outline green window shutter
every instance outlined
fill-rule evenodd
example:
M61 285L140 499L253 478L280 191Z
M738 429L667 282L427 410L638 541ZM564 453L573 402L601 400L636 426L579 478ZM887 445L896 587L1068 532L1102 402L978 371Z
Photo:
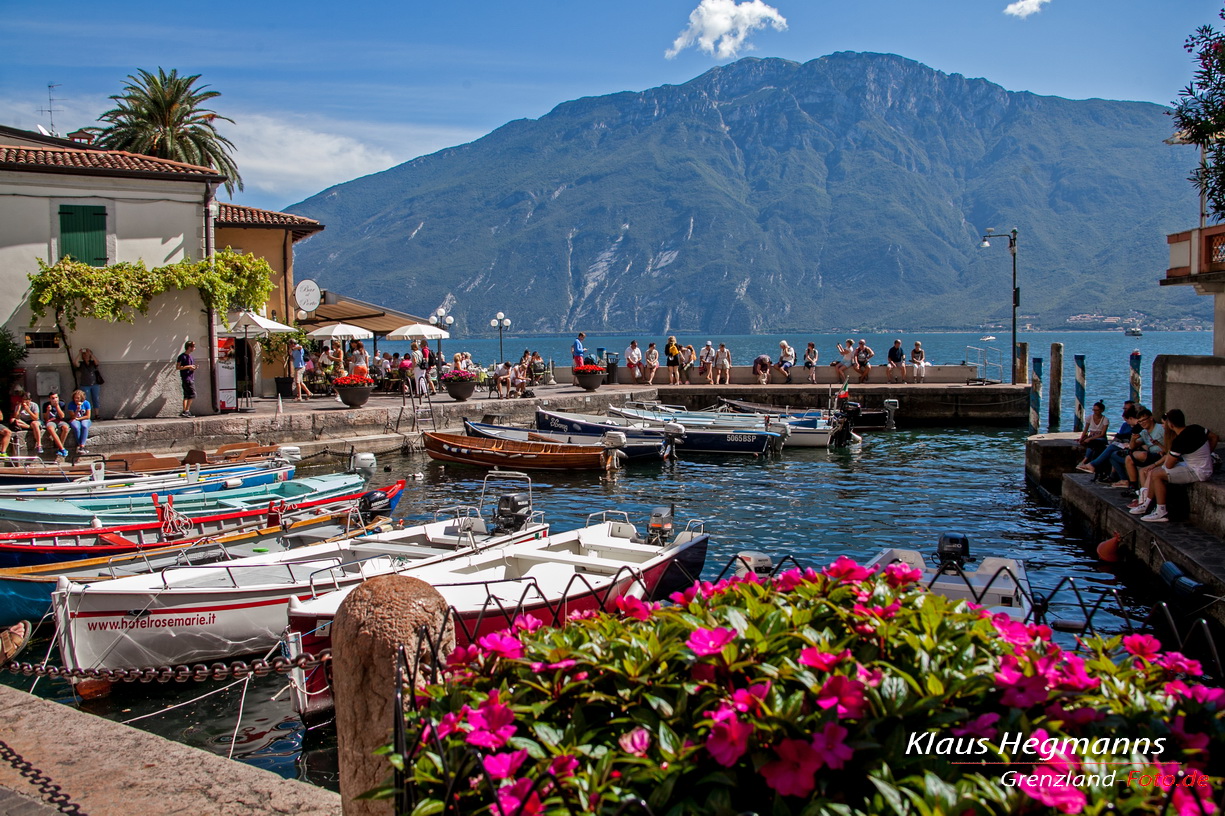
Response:
M106 211L105 206L77 205L61 205L59 210L60 232L60 257L70 256L74 259L93 266L107 266L106 240L107 236Z

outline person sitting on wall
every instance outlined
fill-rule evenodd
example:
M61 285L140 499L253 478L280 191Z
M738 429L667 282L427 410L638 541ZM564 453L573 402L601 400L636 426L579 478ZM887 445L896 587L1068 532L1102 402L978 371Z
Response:
M1204 481L1211 477L1214 467L1212 452L1219 440L1216 434L1199 425L1187 425L1184 413L1179 409L1170 409L1162 417L1166 434L1172 437L1167 454L1162 461L1162 467L1152 470L1148 481L1149 495L1145 502L1130 510L1133 515L1141 515L1140 522L1168 522L1166 502L1169 484L1188 484ZM1146 514L1150 500L1156 506Z
M630 375L631 380L631 384L637 384L643 379L643 366L642 368L643 357L642 350L639 348L636 340L631 340L629 345L625 350L624 355L626 367Z
M1116 481L1122 478L1122 459L1125 452L1129 449L1132 436L1135 431L1136 405L1134 401L1128 399L1124 404L1122 416L1122 422L1118 430L1100 454L1090 462L1094 472L1096 481ZM1110 479L1112 468L1111 462L1117 455L1120 470L1114 472L1114 480Z
M767 384L771 365L771 358L765 354L757 356L753 362L752 373L757 384L762 385Z
M886 369L886 377L888 383L907 383L907 373L905 355L901 339L896 339L887 353L888 362Z
M496 370L494 376L495 383L500 398L510 398L512 387L512 382L514 375L514 366L508 361L504 361Z
M1124 478L1115 483L1114 487L1123 487L1138 491L1135 498L1139 499L1139 489L1143 489L1146 500L1148 472L1160 463L1166 452L1163 424L1157 421L1148 408L1144 406L1137 406L1136 429L1132 436L1128 451L1124 454L1123 467Z
M1091 409L1091 414L1086 420L1086 425L1077 442L1085 448L1084 458L1077 464L1076 469L1088 473L1096 473L1090 462L1098 456L1107 444L1106 435L1109 425L1108 419L1104 416L1105 406L1103 402L1099 401L1094 403Z
M855 369L855 361L856 357L855 352L854 341L848 337L844 344L837 344L837 348L840 358L831 364L834 368L838 379L848 379L851 371Z
M925 353L920 341L916 341L910 355L911 359L911 365L914 370L914 375L917 382L924 382L926 374L926 369L932 364L926 360Z
M42 416L44 428L54 447L58 456L67 457L67 445L71 431L71 427L59 399L57 391L53 390L47 394L47 401L42 404Z
M793 381L789 370L795 365L796 359L796 353L794 349L786 340L782 340L779 344L780 351L778 360L772 367L783 373L786 378L784 384L789 384Z
M713 384L714 380L714 362L716 353L712 341L707 340L699 354L699 367L698 372L699 376L704 376L707 384Z
M23 391L17 392L19 400L13 412L10 422L10 426L14 432L28 431L34 444L34 450L36 454L43 454L42 439L42 427L39 410L34 405L29 394Z
M859 383L867 383L872 367L869 361L874 355L874 351L867 344L865 339L860 339L859 343L855 350L855 369L859 376Z

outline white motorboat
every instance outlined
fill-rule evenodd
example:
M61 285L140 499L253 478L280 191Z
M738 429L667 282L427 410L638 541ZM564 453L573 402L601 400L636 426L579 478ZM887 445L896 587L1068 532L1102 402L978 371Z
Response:
M657 508L652 514L646 536L640 534L623 512L608 511L590 516L583 528L534 540L476 552L418 567L410 574L435 586L451 606L457 645L463 646L489 633L509 628L518 616L530 614L546 625L561 625L574 613L614 610L618 599L627 596L648 602L692 584L701 574L709 541L701 523L694 520L674 536L671 508ZM285 650L290 657L331 648L331 624L349 588L312 599L291 600ZM296 671L291 684L296 710L308 720L316 720L331 709L330 683L326 671Z
M919 551L895 548L886 549L869 562L868 566L883 568L896 561L922 571L920 583L929 590L949 598L977 603L993 613L1003 612L1018 620L1029 621L1033 616L1032 593L1023 561L1017 559L991 556L983 558L975 567L970 567L969 542L965 535L957 533L942 534L936 553L928 561Z
M217 564L177 567L157 573L80 584L62 578L52 597L59 649L65 665L74 668L112 668L193 663L270 650L279 641L285 625L285 609L290 598L315 595L352 586L376 575L413 570L498 546L544 537L549 530L541 515L532 509L530 481L525 474L504 472L487 476L480 505L440 509L431 523L276 551ZM482 515L487 489L509 478L527 483L527 490L502 494L488 521Z
M609 406L610 415L647 422L661 427L668 423L679 423L687 429L720 430L752 430L779 433L785 447L829 447L841 423L840 419L831 420L827 415L810 415L794 417L756 413L741 413L710 411L691 411L675 406L639 403L628 403L624 406ZM862 443L862 438L852 432L849 445Z

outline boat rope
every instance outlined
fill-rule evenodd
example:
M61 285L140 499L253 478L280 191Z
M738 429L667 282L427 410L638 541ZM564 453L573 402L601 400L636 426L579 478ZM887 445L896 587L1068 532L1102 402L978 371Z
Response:
M151 712L128 719L119 722L126 725L137 721L169 712L178 708L196 703L211 696L227 690L240 683L246 682L246 678L240 680L236 680L222 687L209 691L190 700L176 704Z
M2 740L0 740L0 758L9 764L31 784L37 787L40 795L61 813L85 816L79 805L72 802L69 796L43 772L21 756Z
M309 670L324 665L332 659L331 650L325 649L317 655L304 653L291 659L281 655L268 659L222 663L152 667L107 669L103 668L72 668L50 665L45 663L35 664L12 661L3 668L12 674L63 679L95 679L116 682L175 682L221 680L229 678L242 679L248 676L262 677L274 674L287 674L296 669Z

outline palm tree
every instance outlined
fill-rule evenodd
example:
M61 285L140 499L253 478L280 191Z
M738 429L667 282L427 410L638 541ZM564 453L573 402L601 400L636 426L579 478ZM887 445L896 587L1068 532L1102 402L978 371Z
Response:
M230 153L235 145L218 133L215 125L217 121L234 122L201 105L211 99L220 96L220 92L204 90L210 86L193 87L201 75L179 76L176 69L167 73L159 67L156 75L144 70L129 76L123 94L110 97L117 107L99 116L99 121L108 124L98 130L100 147L127 151L212 168L227 176L226 191L232 196L235 187L241 191L243 183Z

